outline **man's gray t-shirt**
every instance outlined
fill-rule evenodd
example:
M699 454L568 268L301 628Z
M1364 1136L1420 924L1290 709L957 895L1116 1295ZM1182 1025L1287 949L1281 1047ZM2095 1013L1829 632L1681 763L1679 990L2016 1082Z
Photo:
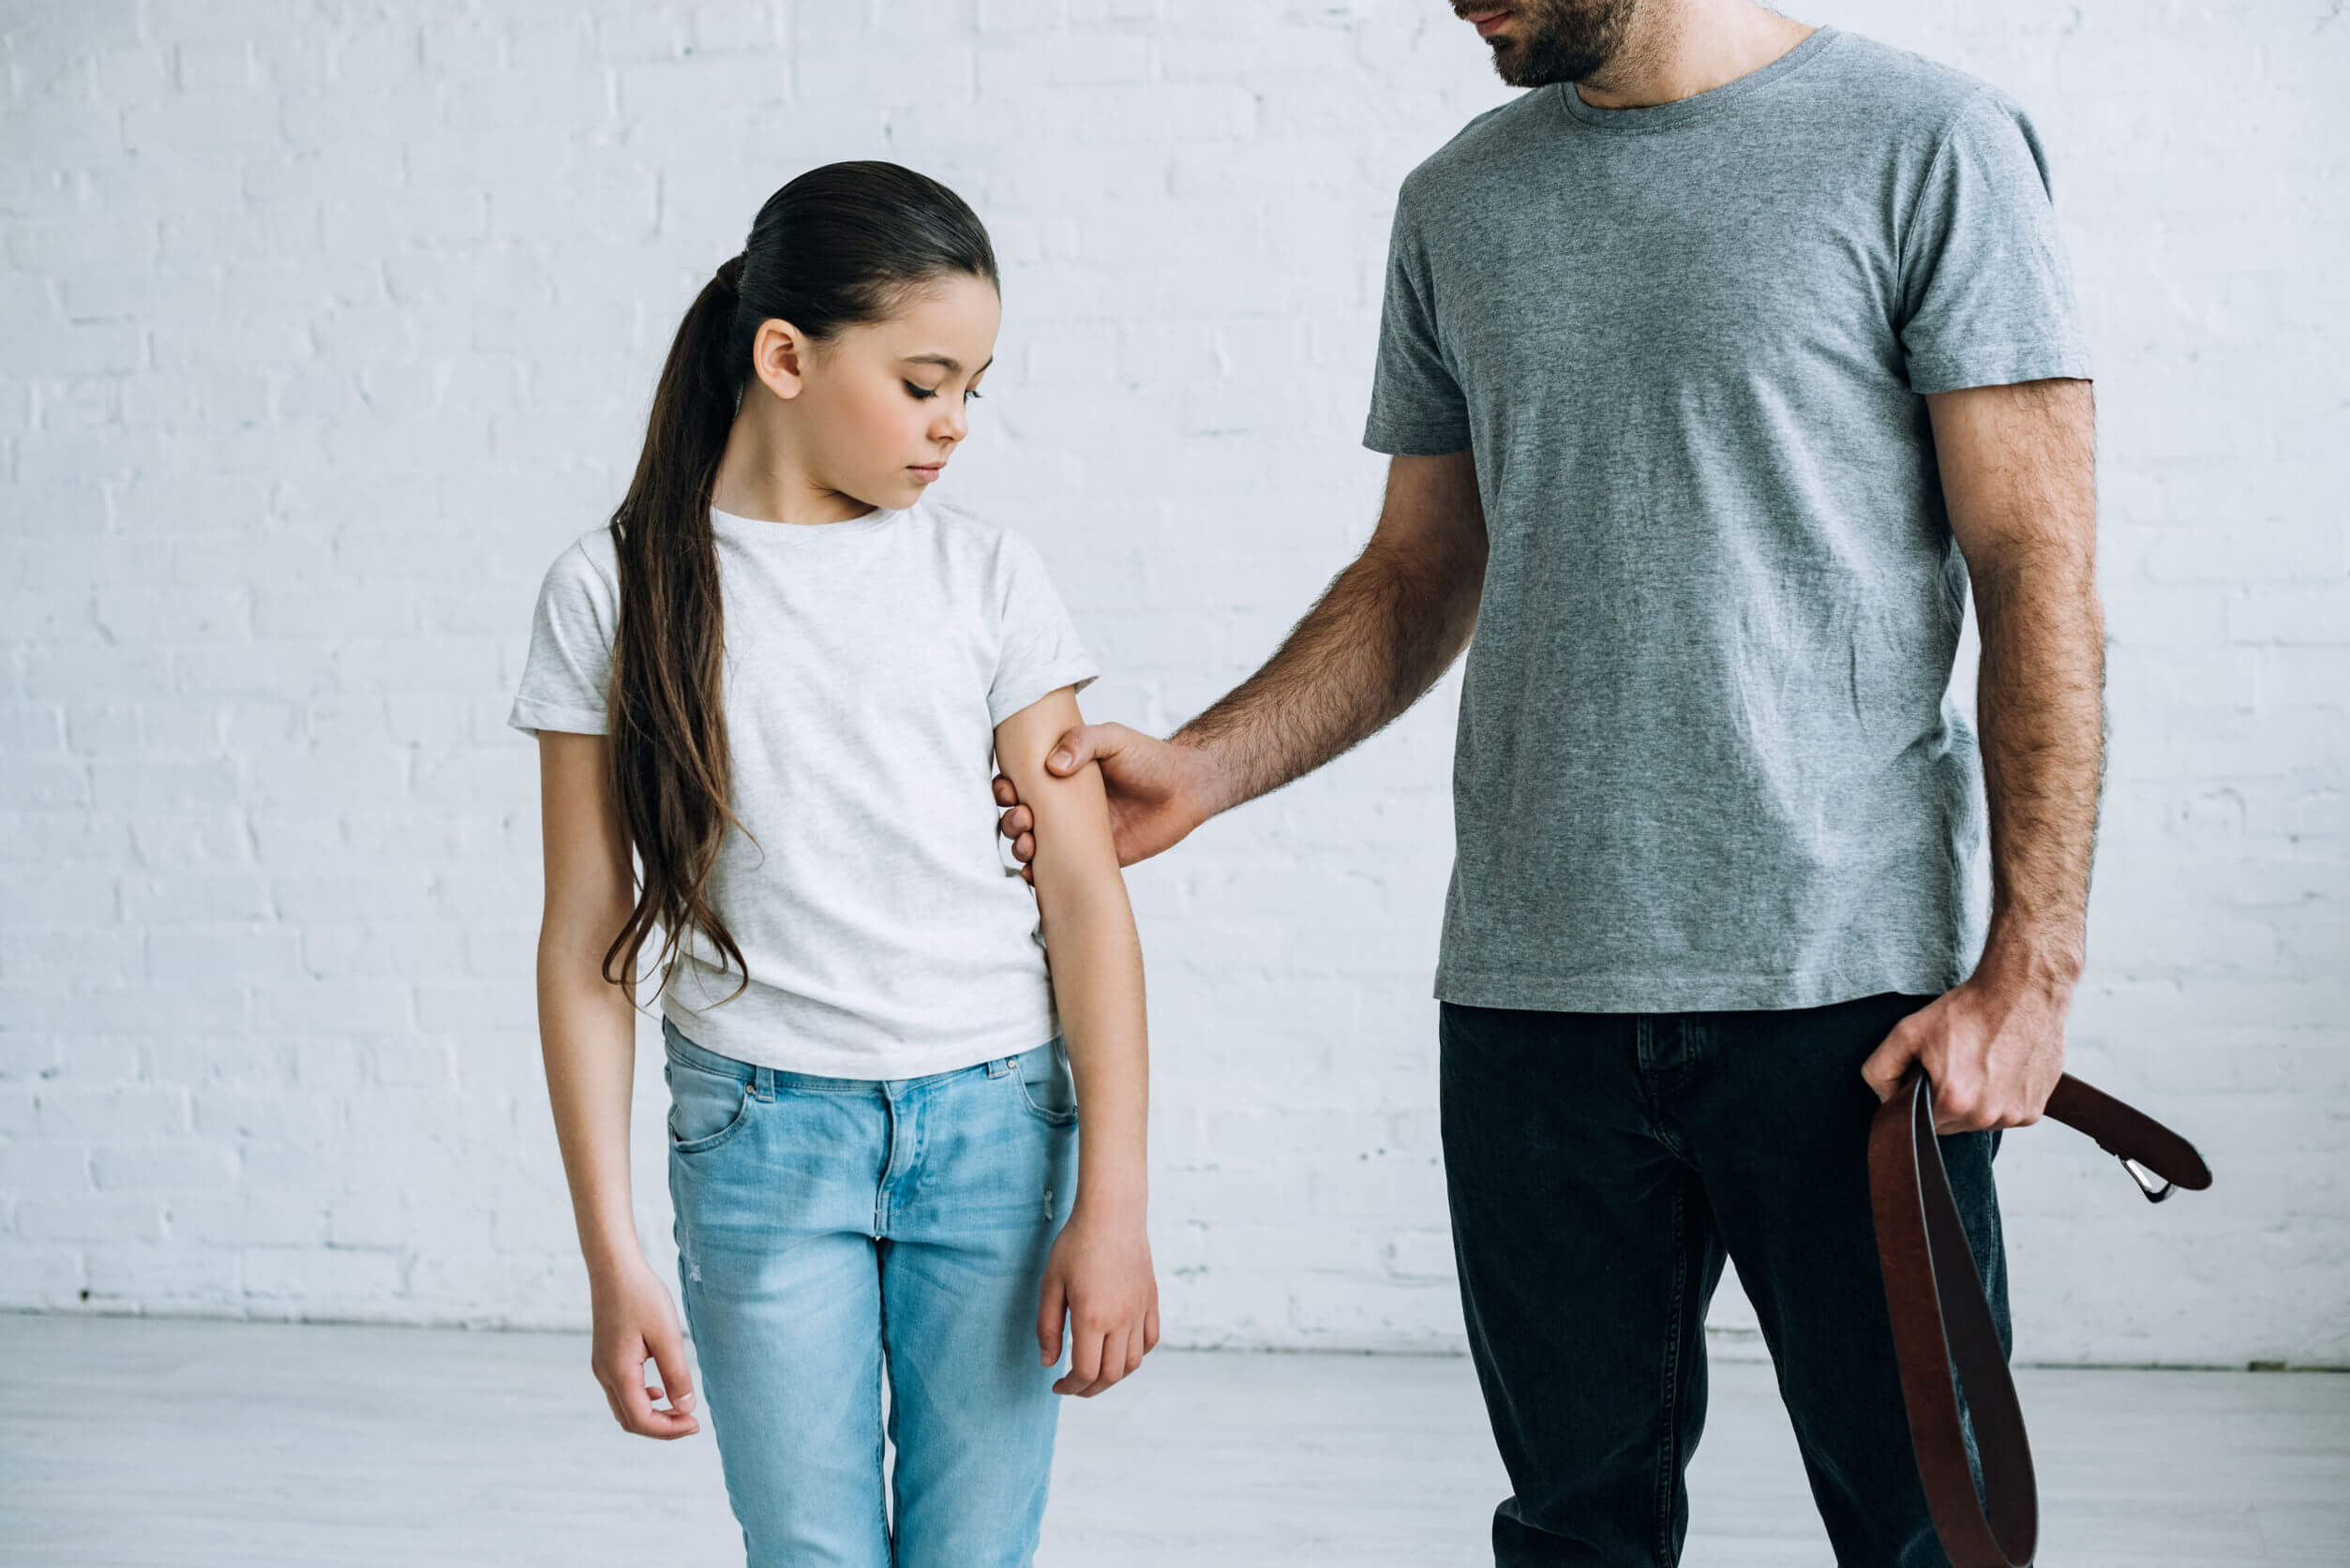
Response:
M1976 884L1986 818L1976 739L1947 694L1968 586L1948 522L1923 393L2089 373L2040 144L2022 111L1993 86L1913 53L1825 25L1764 67L1690 99L1616 112L1592 108L1566 83L1535 89L1475 119L1405 178L1396 210L1367 446L1391 455L1473 451L1490 548L1459 709L1455 780L1457 845L1434 994L1457 1004L1592 1011L1798 1008L1885 991L1936 993L1963 980L1979 956L1986 914Z

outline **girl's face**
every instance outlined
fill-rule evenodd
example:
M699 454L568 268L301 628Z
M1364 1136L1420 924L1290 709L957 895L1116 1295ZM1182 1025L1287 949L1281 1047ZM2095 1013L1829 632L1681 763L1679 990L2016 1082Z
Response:
M967 406L994 356L1001 308L995 287L982 277L958 274L933 279L886 320L846 328L828 342L810 344L785 322L766 322L754 353L761 380L788 404L797 447L813 484L875 506L899 511L910 506L937 480L968 431ZM788 345L769 343L770 334L788 334Z

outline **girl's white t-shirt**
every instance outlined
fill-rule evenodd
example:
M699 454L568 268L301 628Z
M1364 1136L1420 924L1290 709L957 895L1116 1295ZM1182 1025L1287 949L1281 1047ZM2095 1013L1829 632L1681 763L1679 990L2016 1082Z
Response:
M726 828L707 893L747 961L748 989L720 1005L742 978L698 930L683 941L660 1001L665 1014L696 1044L746 1062L829 1076L893 1080L956 1068L1046 1044L1058 1031L1034 893L998 845L993 726L1061 686L1082 689L1100 675L1034 545L1012 530L922 502L824 526L775 523L712 510L724 620L724 707L732 759L729 804L742 826ZM606 734L606 689L619 605L616 549L601 526L564 550L544 575L510 726Z

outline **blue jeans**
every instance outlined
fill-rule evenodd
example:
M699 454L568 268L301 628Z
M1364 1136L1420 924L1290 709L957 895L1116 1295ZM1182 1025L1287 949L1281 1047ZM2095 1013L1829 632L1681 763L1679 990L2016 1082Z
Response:
M743 1530L749 1568L1023 1568L1032 1561L1045 1503L1060 1397L1050 1391L1061 1369L1040 1365L1035 1329L1043 1262L1074 1199L1077 1113L1065 1044L1058 1038L1016 1055L909 1080L857 1080L796 1073L741 1062L693 1044L665 1016L669 1153L682 1301L731 1505ZM894 1522L884 1512L882 1384L889 1380Z
M1726 1260L1733 1260L1773 1358L1818 1509L1842 1568L1946 1568L1910 1449L1869 1205L1865 1139L1878 1104L1859 1068L1896 1023L1934 998L1893 992L1804 1009L1601 1014L1440 1005L1440 1115L1452 1226L1470 1348L1514 1495L1496 1508L1490 1534L1497 1568L1669 1568L1679 1561L1689 1517L1684 1471L1702 1429L1707 1390L1703 1318ZM2003 1351L2012 1345L2004 1253L1993 1172L1999 1132L1947 1135L1939 1144Z

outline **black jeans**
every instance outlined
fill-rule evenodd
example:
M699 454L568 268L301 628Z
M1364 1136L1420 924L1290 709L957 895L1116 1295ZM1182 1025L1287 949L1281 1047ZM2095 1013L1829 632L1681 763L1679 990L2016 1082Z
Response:
M1727 1257L1734 1261L1775 1366L1817 1504L1842 1568L1945 1566L1911 1455L1874 1240L1864 1142L1878 1101L1858 1068L1897 1022L1933 998L1890 993L1812 1008L1665 1014L1577 1013L1441 1005L1441 1135L1468 1339L1498 1446L1516 1493L1498 1506L1491 1528L1496 1565L1671 1565L1678 1561L1689 1516L1684 1471L1702 1429L1706 1387L1703 1317ZM1998 1132L1944 1137L1942 1155L2006 1350L2011 1344L2003 1253L1992 1172Z

